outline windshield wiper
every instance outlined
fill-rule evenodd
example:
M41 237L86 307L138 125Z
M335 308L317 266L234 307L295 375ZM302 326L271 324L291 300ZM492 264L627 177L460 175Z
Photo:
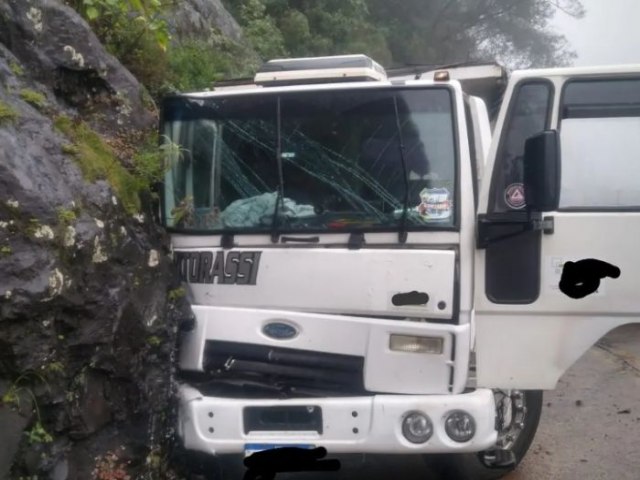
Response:
M277 98L277 121L276 126L277 132L276 155L279 182L271 227L271 239L272 243L278 243L279 239L278 224L279 207L284 198L284 185L282 160L281 137L281 99L279 95Z
M407 222L409 198L409 184L407 163L405 153L405 149L399 115L397 100L397 95L393 95L397 132L399 141L400 153L403 171L405 190L403 205L403 210L398 239L399 243L404 244L407 240Z

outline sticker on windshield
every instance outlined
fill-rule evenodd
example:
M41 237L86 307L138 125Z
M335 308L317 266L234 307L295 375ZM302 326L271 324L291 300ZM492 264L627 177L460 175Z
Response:
M420 193L421 203L416 207L417 211L423 220L427 221L442 220L448 220L451 215L452 204L449 191L445 188L425 188Z
M505 193L505 202L510 208L515 209L521 209L526 205L525 200L524 188L522 183L513 183L506 188Z

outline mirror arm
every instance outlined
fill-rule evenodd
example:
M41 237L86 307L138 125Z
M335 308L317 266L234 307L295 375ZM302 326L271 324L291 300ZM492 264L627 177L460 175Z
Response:
M486 248L492 243L506 239L530 231L537 231L541 230L544 234L553 234L554 230L554 221L553 217L542 217L541 212L524 212L508 212L497 214L482 214L478 216L477 233L476 240L477 248L482 249Z

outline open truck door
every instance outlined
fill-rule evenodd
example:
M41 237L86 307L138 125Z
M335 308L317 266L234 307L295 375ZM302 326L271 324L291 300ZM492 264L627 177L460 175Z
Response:
M615 68L564 69L517 72L511 78L497 123L479 200L475 281L475 308L477 381L478 387L529 389L552 389L567 369L601 337L618 326L639 321L640 315L640 180L640 66Z

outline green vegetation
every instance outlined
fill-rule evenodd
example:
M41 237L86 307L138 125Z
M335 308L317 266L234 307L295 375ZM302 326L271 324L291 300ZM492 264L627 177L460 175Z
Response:
M220 35L216 34L211 36L207 42L191 40L170 48L167 54L169 72L165 78L164 90L190 91L203 90L211 87L214 81L251 76L258 69L258 63L246 46L242 46Z
M17 118L17 114L14 109L4 102L0 101L0 125L7 123L13 123Z
M563 65L569 62L575 55L567 47L566 39L550 30L549 23L558 9L575 17L581 17L585 12L579 0L533 0L522 2L503 0L454 1L448 0L302 0L222 0L242 26L253 47L265 58L281 55L293 56L356 53L369 54L386 66L401 64L448 64L472 60L498 59L512 67Z
M138 194L141 189L141 182L121 165L112 149L86 124L82 122L76 122L66 116L59 116L54 121L54 126L72 140L77 151L75 158L85 178L91 182L101 179L107 180L114 190L117 196L127 212L132 213L138 212L140 208L140 200Z
M141 189L154 184L162 180L166 171L163 153L158 144L158 140L156 135L149 135L133 157L133 171Z
M71 144L64 144L61 146L61 150L64 154L71 155L77 155L79 152L79 150L75 145Z
M22 89L20 92L20 97L25 101L35 107L39 109L44 109L47 105L47 101L45 96L41 93L31 89Z
M170 38L166 21L161 17L166 6L174 3L160 0L74 0L69 2L88 19L97 33L110 36L111 45L121 49L133 46L131 42L132 38L148 36L152 37L161 49L166 50ZM122 35L126 28L131 30L135 36L128 38Z
M24 70L22 66L18 63L14 61L9 62L9 67L12 73L17 76L21 76L24 75Z
M41 369L45 376L51 376L60 375L64 373L65 369L64 365L60 362L51 362L42 366Z
M147 342L150 346L155 347L159 346L162 343L160 338L157 336L151 336L147 338Z
M23 224L23 233L30 237L34 237L36 232L42 227L40 221L36 218L30 218L25 222Z
M12 248L8 245L4 245L0 246L0 258L7 256L10 256L12 253Z
M38 420L31 429L25 432L30 444L46 443L50 443L53 441L53 437L46 431L40 421Z
M175 0L70 0L68 3L84 16L109 52L115 56L147 87L152 94L157 94L165 83L168 73L166 52L170 41L170 37L167 23L163 15Z
M183 287L179 287L168 292L168 297L169 301L173 301L172 302L184 297L186 295L186 291Z
M550 21L558 10L579 18L585 13L579 0L532 0L515 4L512 0L478 0L473 2L444 0L405 0L393 2L380 0L222 0L242 27L247 44L238 44L214 30L208 39L175 41L170 38L167 20L178 2L174 0L67 0L69 4L82 14L106 47L141 81L156 100L169 91L201 90L210 87L214 80L252 76L261 61L276 57L365 53L387 66L413 64L446 64L477 60L497 59L512 67L565 65L576 56L567 46L566 39L549 28Z
M60 206L57 210L58 223L65 226L70 225L75 222L77 218L76 213L74 210L67 209Z
M48 388L48 385L42 376L31 370L28 370L20 375L10 386L6 393L0 399L1 404L20 410L21 406L21 400L24 395L28 396L31 400L31 408L36 412L36 420L34 425L25 434L31 444L38 443L49 443L53 441L53 437L49 434L43 426L39 408L36 397L32 389L24 385L31 378L35 381L43 382Z
M162 179L165 171L165 165L169 165L165 159L167 155L166 146L158 146L157 135L148 135L141 145L133 155L130 170L126 169L119 161L113 149L95 132L85 122L75 121L65 116L59 116L54 121L54 125L74 143L62 146L62 152L72 155L77 162L85 178L91 182L101 179L107 180L114 190L118 198L128 213L137 213L140 209L140 193L150 190L151 186ZM69 225L75 221L77 212L60 207L58 211L58 220L60 224Z

